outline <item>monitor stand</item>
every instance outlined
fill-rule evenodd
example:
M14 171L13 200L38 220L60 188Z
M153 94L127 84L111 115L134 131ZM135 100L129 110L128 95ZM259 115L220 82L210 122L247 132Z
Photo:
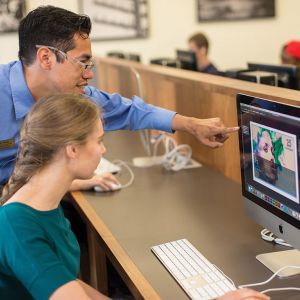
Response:
M299 266L300 268L300 251L295 249L293 250L288 250L261 254L256 256L257 259L274 273L284 266ZM298 268L287 268L278 274L279 277L287 277L295 275L300 274L300 269Z

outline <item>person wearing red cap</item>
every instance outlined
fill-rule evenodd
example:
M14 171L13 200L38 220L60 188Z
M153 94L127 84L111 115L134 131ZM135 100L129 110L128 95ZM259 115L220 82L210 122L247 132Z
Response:
M284 64L290 64L300 66L300 41L293 40L284 45L281 52L281 63Z

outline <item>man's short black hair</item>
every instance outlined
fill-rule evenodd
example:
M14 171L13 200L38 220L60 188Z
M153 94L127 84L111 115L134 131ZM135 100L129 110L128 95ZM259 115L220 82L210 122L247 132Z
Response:
M91 21L89 17L85 15L80 15L62 8L51 6L41 6L28 13L26 17L21 20L19 28L19 58L25 65L29 65L33 63L36 57L36 45L43 45L55 47L65 52L69 51L75 47L73 37L77 33L83 38L88 38L91 30ZM57 58L59 60L58 55Z

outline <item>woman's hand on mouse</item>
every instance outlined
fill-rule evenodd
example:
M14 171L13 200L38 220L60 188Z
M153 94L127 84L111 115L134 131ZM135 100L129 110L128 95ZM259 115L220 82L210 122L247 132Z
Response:
M114 185L120 185L120 183L116 177L110 173L104 173L100 175L95 175L90 179L85 180L81 180L77 179L72 182L70 189L70 191L87 190L91 189L97 186L101 187L102 190L107 191L111 190L111 186Z

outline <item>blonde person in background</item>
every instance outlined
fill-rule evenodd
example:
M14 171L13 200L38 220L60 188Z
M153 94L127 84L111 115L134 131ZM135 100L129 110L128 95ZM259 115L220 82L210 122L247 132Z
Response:
M21 129L19 152L13 172L4 190L0 208L0 300L23 299L55 300L66 299L78 300L93 299L106 299L108 298L77 278L79 270L80 250L75 236L70 228L70 224L64 215L60 203L62 198L69 188L72 181L76 178L83 180L91 178L95 169L106 150L103 143L104 132L100 116L99 106L85 96L70 94L60 94L41 99L36 103L28 114ZM223 295L219 300L232 300L245 299L268 300L266 296L248 289L243 289Z

